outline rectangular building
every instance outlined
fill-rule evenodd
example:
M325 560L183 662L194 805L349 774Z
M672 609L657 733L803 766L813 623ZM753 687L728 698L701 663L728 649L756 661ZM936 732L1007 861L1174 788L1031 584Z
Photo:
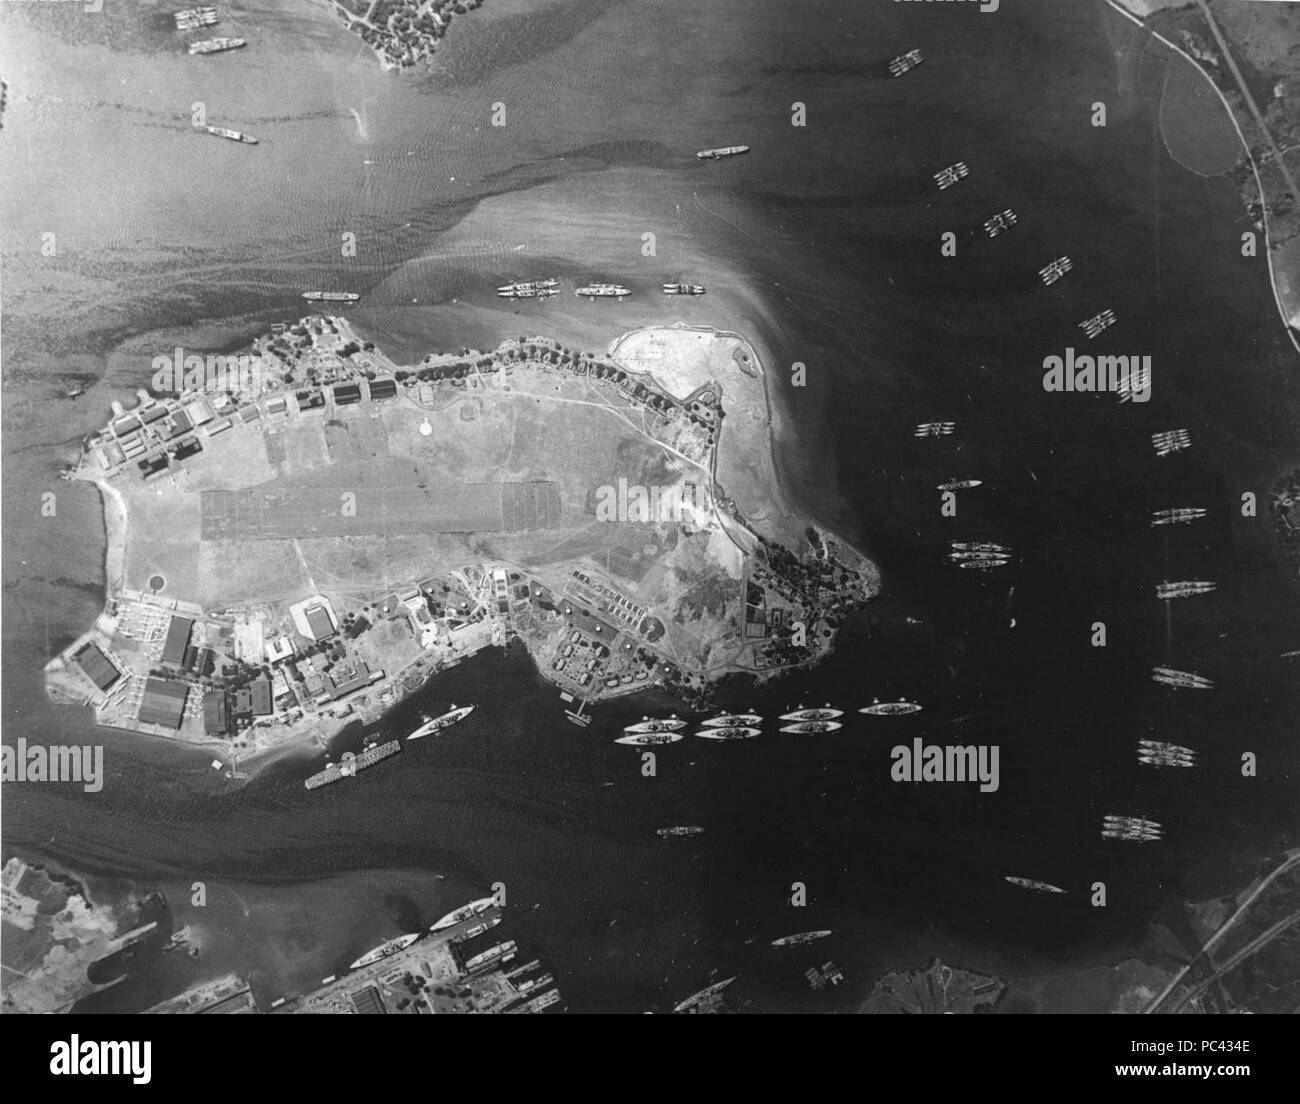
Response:
M114 665L95 644L87 644L74 657L76 662L83 672L101 691L105 691L119 679L120 673Z
M159 678L149 678L146 682L138 717L141 722L175 729L180 727L188 691L187 685L183 683Z
M161 658L163 663L178 666L183 663L193 625L193 620L179 616L173 616L170 620Z
M229 728L229 718L227 701L225 692L220 690L210 690L205 692L203 702L205 732L210 735L216 735L220 736L228 734Z

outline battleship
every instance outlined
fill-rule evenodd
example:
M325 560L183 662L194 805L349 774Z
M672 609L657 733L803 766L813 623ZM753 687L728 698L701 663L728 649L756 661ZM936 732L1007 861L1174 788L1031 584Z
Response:
M662 285L662 292L667 295L700 296L706 294L706 288L700 285L685 283L666 283Z
M674 1013L683 1013L708 1001L715 997L735 981L737 977L733 976L715 983L677 1003L673 1009Z
M780 716L780 720L790 722L828 721L843 716L843 711L833 707L828 704L819 708L806 708L801 705L795 710Z
M771 946L780 948L805 945L832 935L834 931L828 929L801 932L781 937L771 941Z
M968 165L960 161L932 175L941 190L947 189L969 174Z
M1067 256L1063 256L1053 260L1039 270L1039 275L1045 285L1051 285L1057 281L1073 268L1073 261Z
M602 283L582 286L574 290L577 297L586 297L593 300L598 297L611 298L620 298L631 294L630 289L616 284L606 284Z
M1208 512L1206 508L1192 507L1184 507L1158 510L1153 512L1151 522L1152 527L1177 524L1186 524L1206 516Z
M191 43L188 47L188 53L193 56L223 52L240 48L246 46L246 40L235 38L226 38L222 37Z
M1152 680L1175 688L1192 689L1210 689L1214 687L1213 681L1195 673L1182 671L1164 666L1157 666L1152 668Z
M959 568L967 570L979 570L986 571L1009 565L1010 559L1004 556L991 556L985 557L958 559L953 560Z
M1159 768L1170 767L1195 767L1197 754L1194 750L1168 742L1139 738L1137 752L1139 762Z
M698 836L704 832L704 828L700 826L681 825L658 828L656 834L661 838L666 839Z
M649 733L676 732L686 727L686 723L673 714L667 719L654 719L644 716L640 722L626 726L623 731L630 734L639 733Z
M842 726L840 722L834 721L819 721L815 720L798 722L783 726L778 730L783 733L796 734L820 734L839 730Z
M301 297L306 300L315 302L319 301L328 302L357 302L360 298L359 293L330 291L309 291L301 293Z
M176 29L184 31L194 30L206 26L212 26L219 22L218 16L215 9L211 7L202 7L176 12L173 17Z
M1187 429L1178 429L1174 430L1158 432L1151 435L1152 444L1157 456L1162 457L1190 448L1191 444L1190 434Z
M971 489L982 485L982 480L976 479L962 479L960 480L951 480L938 485L937 489L941 491L954 491L964 489Z
M1163 827L1157 822L1140 817L1111 815L1105 815L1103 819L1101 834L1103 838L1149 842L1160 840L1163 836Z
M621 745L640 746L657 746L675 743L684 739L684 734L677 731L662 731L658 732L645 732L629 733L617 738L614 742Z
M950 436L955 428L955 423L943 421L919 423L913 431L913 437L922 438Z
M1116 317L1112 309L1106 309L1094 316L1077 325L1082 330L1090 340L1094 338L1116 323Z
M922 710L922 706L918 703L902 699L891 702L881 702L876 698L870 705L859 709L860 713L876 716L893 716L914 714Z
M1217 583L1211 581L1197 580L1182 580L1173 582L1167 581L1156 584L1156 598L1163 600L1169 600L1207 594L1217 589Z
M451 927L486 911L496 904L496 898L491 896L472 901L447 914L430 927L429 931L438 931Z
M351 964L347 969L354 970L371 965L408 947L422 936L423 932L417 932L404 935L391 939L363 955Z
M914 49L895 57L888 63L888 68L891 75L895 77L900 77L922 63L924 59L920 49Z
M743 154L749 152L750 147L743 145L700 150L696 154L697 159L706 160L720 159Z
M723 726L703 727L694 734L698 737L716 740L732 740L751 739L760 735L762 731L757 727L733 725L731 726Z
M1007 209L986 220L983 225L986 233L991 238L999 235L1014 226L1018 221L1018 217L1013 210Z
M525 292L552 291L559 288L559 280L552 278L544 278L539 280L529 281L513 281L496 289L498 293Z
M1008 554L1012 551L1009 547L993 542L985 542L981 541L971 542L951 541L950 548L955 552L978 552Z
M751 726L759 724L764 720L759 714L752 713L724 713L701 722L704 727L718 727Z
M418 739L424 736L435 733L458 723L474 711L475 706L459 707L452 703L451 710L433 719L424 714L424 723L406 737L407 741Z
M354 756L346 757L339 763L329 763L325 768L306 779L304 785L310 791L352 776L401 751L401 743L397 739L381 744L372 743Z
M258 139L242 132L227 128L209 125L205 125L199 128L209 134L230 140L246 144L258 144Z
M1032 890L1038 892L1046 893L1063 894L1068 891L1046 882L1017 876L1004 876L1005 880L1015 886Z

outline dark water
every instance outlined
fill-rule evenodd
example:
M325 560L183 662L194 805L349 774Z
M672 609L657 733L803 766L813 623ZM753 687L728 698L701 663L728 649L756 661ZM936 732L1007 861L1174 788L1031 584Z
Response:
M591 0L555 5L556 19L474 13L432 77L383 79L325 26L301 42L262 12L304 83L330 65L319 125L296 99L278 123L265 98L280 76L241 56L247 129L264 128L268 169L239 190L185 182L204 162L140 180L160 198L199 186L189 210L146 206L123 213L143 227L116 244L113 216L87 219L79 275L116 259L133 279L60 327L43 318L36 271L18 258L20 376L6 375L4 737L88 740L84 716L43 702L38 666L98 611L97 502L75 491L58 529L27 520L61 453L130 385L157 340L201 321L210 341L229 341L291 311L296 289L334 270L338 227L359 226L374 247L343 277L370 290L361 328L392 352L491 343L527 327L594 344L659 316L659 304L630 301L592 319L565 305L550 320L493 313L486 276L531 264L647 281L685 270L711 285L699 318L752 333L777 377L795 360L809 365L809 387L787 392L783 470L809 512L861 540L881 565L887 592L816 673L765 691L728 686L723 703L773 713L795 699L855 706L902 693L927 705L914 721L854 718L839 735L665 748L654 780L609 736L656 701L600 708L589 731L573 728L521 649L489 652L440 677L384 723L397 733L424 707L475 700L471 721L340 788L305 794L306 758L285 760L236 790L207 769L207 756L109 733L105 790L5 788L5 850L57 860L111 895L130 883L162 886L183 920L208 929L204 959L142 969L94 1005L135 1009L220 969L249 969L266 996L298 991L381 938L503 881L513 906L508 933L551 966L573 1010L641 1010L700 987L713 969L743 973L742 995L764 1008L851 1008L883 968L919 964L931 953L1021 976L1124 957L1170 901L1235 885L1295 833L1296 677L1278 654L1297 647L1300 602L1258 519L1242 518L1238 503L1297 456L1298 375L1259 261L1240 257L1241 210L1229 182L1193 177L1165 155L1154 120L1159 63L1136 67L1137 92L1121 97L1102 5L1004 3L993 16L939 5L805 5L795 28L777 3L648 6ZM1088 344L1074 324L1109 305L1121 322L1089 351L1152 355L1155 393L1147 405L1041 390L1042 357ZM999 791L890 782L890 747L915 737L1000 745ZM984 577L942 563L948 539L996 539L1017 549L1016 566ZM1167 826L1166 842L1149 847L1104 843L1096 832L1103 812L1146 814ZM1199 770L1157 773L1135 764L1132 747L1147 734L1197 748ZM812 926L838 932L812 956L779 961L758 949L775 935ZM311 153L360 104L372 145L322 160ZM105 381L77 404L49 402L50 381L78 364ZM1157 580L1215 578L1215 595L1163 607L1150 596ZM1147 676L1162 661L1214 678L1210 694L1163 690ZM833 995L809 996L798 972L832 956L851 980ZM703 173L689 150L745 140L755 154ZM1208 506L1209 519L1153 531L1147 512L1175 504ZM952 519L939 516L938 481L981 477ZM1027 897L1001 881L1014 872L1069 887L1067 898ZM1149 434L1188 426L1194 450L1157 460ZM928 61L902 81L881 76L887 58L918 45ZM494 136L482 120L493 101L521 106L521 125ZM708 826L698 843L663 845L652 830L679 821ZM970 231L1007 206L1021 224L994 242ZM180 244L171 283L157 277L151 236ZM950 440L914 441L911 426L938 417L959 423ZM928 175L963 158L972 177L939 194ZM1034 271L1065 252L1076 271L1046 290ZM658 262L637 254L644 228L660 235ZM1237 764L1243 751L1258 755L1261 776L1243 780ZM203 911L185 905L195 880L211 888ZM1107 129L1086 121L1097 99L1111 105ZM1092 882L1107 883L1108 908L1087 907ZM959 233L959 258L939 256L945 230ZM808 886L806 910L784 903L796 881ZM807 104L808 128L789 126L792 102ZM1095 621L1106 622L1108 647L1089 646Z

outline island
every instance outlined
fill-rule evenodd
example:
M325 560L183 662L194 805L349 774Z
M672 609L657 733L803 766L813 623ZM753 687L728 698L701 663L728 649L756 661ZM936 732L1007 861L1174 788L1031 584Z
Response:
M360 36L373 50L383 68L389 70L406 68L432 58L454 15L463 14L481 5L482 0L317 0L339 19L347 29Z
M57 703L90 705L101 725L211 746L222 772L290 746L323 746L349 722L372 723L437 673L486 648L521 642L580 725L589 704L653 689L702 709L721 678L740 675L764 681L824 660L842 623L880 590L876 566L848 542L796 513L782 489L773 443L780 421L759 356L740 334L682 325L638 329L614 340L604 355L576 352L544 336L506 340L490 353L439 354L399 367L341 317L315 315L275 326L244 356L175 355L156 359L155 386L90 437L65 478L93 483L102 495L106 532L106 605L94 625L46 665L46 690Z

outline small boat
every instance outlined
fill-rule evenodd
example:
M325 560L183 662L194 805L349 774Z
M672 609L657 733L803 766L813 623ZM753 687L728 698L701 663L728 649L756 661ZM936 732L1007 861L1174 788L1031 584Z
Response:
M747 726L716 726L702 728L694 734L702 738L717 740L731 740L750 739L758 736L762 733L759 728Z
M892 702L881 702L877 699L873 699L872 705L860 708L859 713L876 716L892 716L913 714L922 711L922 705L902 699Z
M801 932L781 937L771 941L771 947L783 947L804 945L824 938L833 934L832 929Z
M842 726L840 722L832 721L807 721L786 725L778 730L783 733L800 734L819 734L839 730Z
M617 738L614 742L621 745L638 746L657 746L675 743L684 739L684 734L676 731L665 731L661 732L651 732L629 733Z
M644 716L640 722L626 726L623 731L627 733L644 733L673 732L678 731L686 727L686 722L678 718L674 713L668 719L654 719Z

